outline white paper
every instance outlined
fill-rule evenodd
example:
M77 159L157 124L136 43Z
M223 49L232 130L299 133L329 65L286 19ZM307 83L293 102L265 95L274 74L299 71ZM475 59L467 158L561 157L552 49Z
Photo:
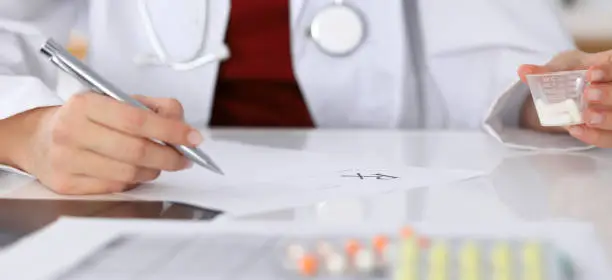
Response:
M494 222L518 222L522 221L521 217L517 214L499 199L499 194L484 180L480 180L469 185L465 184L457 188L438 188L430 189L423 203L423 219L429 221L434 221L440 223L444 223L468 219L471 221L486 224Z
M329 200L378 194L420 187L442 185L475 177L484 174L474 171L452 170L440 170L399 165L387 165L379 161L371 163L360 160L302 151L272 148L227 142L211 142L204 144L203 149L212 157L225 172L225 176L221 176L199 167L194 167L188 170L164 174L156 181L123 194L141 200L161 200L186 203L202 207L225 211L228 215L241 215L306 205Z
M375 223L336 226L332 225L273 222L217 222L213 223L197 222L95 219L73 218L62 218L57 222L18 242L0 253L0 279L43 280L50 280L80 266L81 262L108 242L121 235L128 234L142 234L162 236L170 238L180 235L198 235L209 233L226 235L231 234L238 234L262 236L270 236L271 234L309 236L325 233L353 234L353 235L386 233L395 234L402 224L394 223L379 224ZM582 223L562 222L536 223L429 223L425 222L411 225L422 235L441 235L446 236L459 235L497 237L511 237L524 238L528 237L543 238L550 240L559 248L568 254L578 268L581 277L575 280L612 279L610 264L592 227ZM151 254L157 254L164 248L160 245L147 248ZM135 258L133 263L129 262L122 265L124 269L129 269L132 264L139 263ZM133 252L143 258L144 251ZM209 279L204 274L196 279ZM240 250L236 250L236 257L240 257ZM120 259L127 256L115 256Z

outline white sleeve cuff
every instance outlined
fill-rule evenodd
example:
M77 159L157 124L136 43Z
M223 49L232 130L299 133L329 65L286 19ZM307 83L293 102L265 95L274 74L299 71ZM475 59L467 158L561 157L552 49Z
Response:
M569 135L559 134L549 134L520 128L519 124L521 107L530 93L529 89L523 82L519 81L514 84L506 91L494 102L487 115L484 122L484 128L489 134L502 143L511 148L532 150L551 151L577 151L591 149L595 147L586 144Z
M63 101L55 92L51 90L38 78L29 76L0 76L0 119L4 119L23 112L36 108L62 105Z
M0 172L2 172L2 171L11 173L23 175L28 177L35 178L34 176L30 174L15 168L8 166L4 165L0 165Z
M35 77L23 76L0 76L0 119L4 119L29 110L42 107L55 106L63 105L63 100L46 86L42 81ZM0 171L4 171L32 177L31 175L17 169L4 165L0 165Z

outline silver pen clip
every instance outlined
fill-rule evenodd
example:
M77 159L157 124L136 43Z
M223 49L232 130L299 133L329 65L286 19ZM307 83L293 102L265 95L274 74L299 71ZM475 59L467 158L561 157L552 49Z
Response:
M100 93L99 89L90 83L85 79L78 73L74 71L57 55L53 52L49 52L51 53L47 54L50 61L54 64L60 69L74 78L84 86L92 90L94 90Z
M73 71L57 56L54 55L49 57L49 60L59 68L65 72L78 79L78 75Z

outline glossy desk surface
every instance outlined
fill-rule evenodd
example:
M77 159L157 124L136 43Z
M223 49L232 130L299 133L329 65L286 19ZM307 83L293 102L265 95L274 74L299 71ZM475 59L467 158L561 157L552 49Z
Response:
M468 169L486 171L486 176L448 185L409 190L400 195L382 195L363 198L337 198L309 206L243 217L238 219L254 219L329 222L337 223L376 220L473 222L528 221L573 220L586 222L595 226L608 253L612 253L612 151L599 149L573 153L543 153L509 149L485 134L474 132L404 132L380 130L214 130L210 133L217 139L234 140L252 144L344 154L348 153L381 158L394 162L417 166ZM158 218L194 218L191 212L178 206L164 212L161 203L133 203L122 201L78 201L74 203L44 200L35 202L18 199L46 192L35 182L24 183L24 178L12 175L0 177L0 215L0 231L24 233L44 225L59 215ZM216 217L209 213L203 217Z

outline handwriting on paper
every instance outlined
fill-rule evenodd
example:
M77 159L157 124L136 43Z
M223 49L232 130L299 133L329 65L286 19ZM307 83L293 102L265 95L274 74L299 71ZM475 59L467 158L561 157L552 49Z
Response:
M362 172L357 172L356 174L346 175L342 175L342 177L353 178L358 178L361 180L369 179L382 180L389 180L398 179L399 177L384 174L380 173L366 174L360 173Z

